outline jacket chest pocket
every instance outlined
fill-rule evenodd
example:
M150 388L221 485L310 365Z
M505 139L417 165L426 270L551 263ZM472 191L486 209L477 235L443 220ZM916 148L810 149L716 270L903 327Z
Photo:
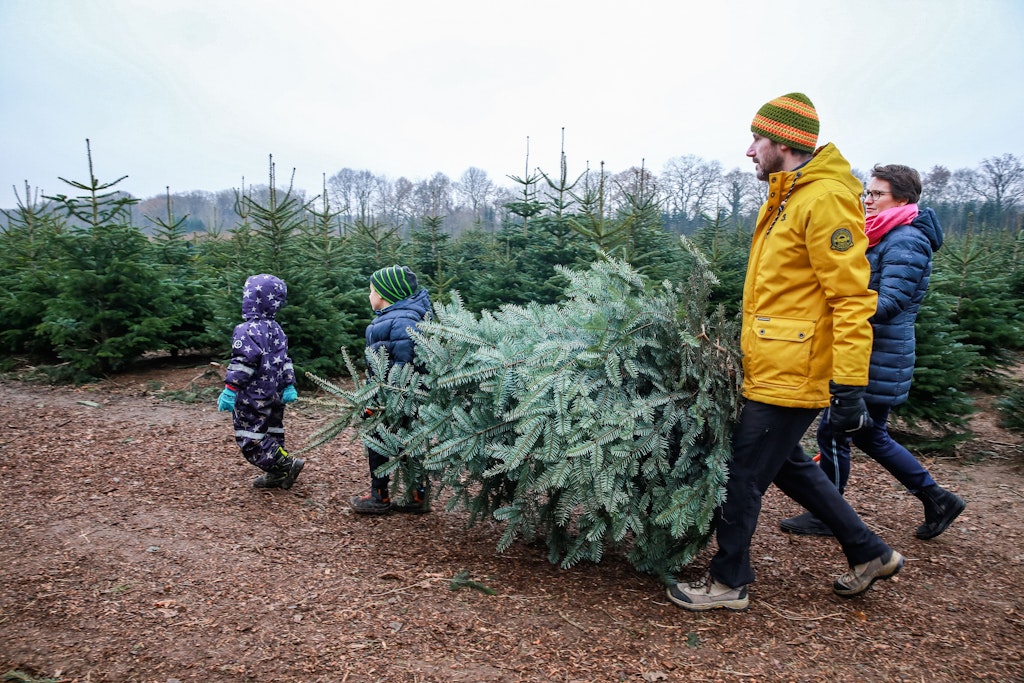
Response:
M748 339L751 348L745 350L748 378L755 385L795 388L805 385L810 377L815 320L811 319L790 318L775 316L754 316Z

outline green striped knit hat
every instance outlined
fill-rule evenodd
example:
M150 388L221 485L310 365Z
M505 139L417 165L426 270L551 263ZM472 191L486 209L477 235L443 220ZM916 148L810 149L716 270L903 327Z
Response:
M376 291L387 303L392 304L413 295L418 289L418 283L415 275L408 267L396 265L379 269L371 275L370 282Z
M819 121L817 113L810 99L802 93L791 93L772 100L761 107L754 118L751 127L751 132L797 150L813 152L817 144L819 129Z

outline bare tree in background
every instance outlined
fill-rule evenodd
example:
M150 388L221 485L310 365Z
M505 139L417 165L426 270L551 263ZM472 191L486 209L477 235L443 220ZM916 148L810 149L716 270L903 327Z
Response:
M355 189L355 170L348 168L343 168L327 180L327 188L332 202L344 222L351 222L352 216L352 208L355 204Z
M755 213L764 199L766 184L758 181L753 173L741 171L738 167L724 175L720 184L721 204L726 210L729 223L735 228L739 228L743 216Z
M476 167L470 167L462 175L459 181L454 184L455 193L461 202L468 206L472 213L475 221L480 221L482 210L494 195L495 187L485 171Z
M657 197L660 189L658 179L651 171L641 167L634 166L611 177L608 191L610 208L614 210L626 207L630 204L630 196L637 204L642 204L653 198Z
M948 201L952 174L946 166L936 165L928 172L922 176L923 194L929 203L940 203Z
M1006 211L1015 207L1024 197L1024 166L1018 158L1011 154L1005 154L999 157L991 157L983 160L978 171L974 176L972 188L979 196L993 205L996 216L1002 217Z
M708 213L715 208L714 204L718 199L720 185L722 181L722 167L719 161L707 161L695 155L686 155L668 159L662 174L662 184L667 200L667 210L691 224L697 222L703 214Z
M491 202L494 219L494 226L497 228L506 225L509 221L511 217L511 213L506 205L511 202L515 201L515 197L514 192L510 188L502 186L496 186Z
M975 177L975 171L967 168L956 169L952 174L949 185L949 200L954 204L961 206L977 198L977 194L974 188L977 184Z
M415 184L415 197L417 216L425 216L436 217L448 215L451 211L452 205L452 184L447 175L437 172L431 179Z
M922 203L929 205L939 212L940 222L944 230L956 232L966 227L971 220L971 216L976 215L977 207L975 203L980 197L974 188L978 184L975 170L963 168L952 171L943 166L935 166L922 177L923 192Z
M347 222L359 221L367 223L372 221L377 200L381 190L381 179L368 170L361 170L357 171L349 168L344 168L328 179L327 185L332 201Z
M395 225L401 225L410 226L415 216L415 185L408 179L403 176L395 181L394 186L393 208L395 217Z
M355 213L357 219L364 222L370 222L373 218L373 208L380 191L380 179L368 170L362 170L355 173L354 182Z

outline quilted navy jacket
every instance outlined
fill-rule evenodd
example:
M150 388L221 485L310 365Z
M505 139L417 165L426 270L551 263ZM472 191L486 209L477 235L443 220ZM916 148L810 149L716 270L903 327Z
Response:
M367 327L365 333L367 350L374 350L382 346L387 350L389 359L393 366L411 362L415 359L414 343L410 335L410 328L414 328L432 309L427 289L422 288L413 295L375 313L375 318Z
M929 284L933 252L939 249L944 238L934 210L922 207L913 222L893 229L866 252L871 267L870 288L878 292L877 310L872 320L874 336L870 365L869 383L865 395L866 402L894 406L907 401L916 358L915 321Z

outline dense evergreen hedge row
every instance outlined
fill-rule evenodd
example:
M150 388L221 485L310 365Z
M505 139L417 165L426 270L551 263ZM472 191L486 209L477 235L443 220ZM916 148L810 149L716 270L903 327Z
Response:
M519 180L520 194L507 205L509 219L499 230L471 229L454 236L445 229L445 216L423 216L403 226L378 223L371 218L343 224L324 193L312 201L288 190L277 189L272 164L268 187L257 196L236 192L237 224L220 233L184 234L185 217L175 215L170 196L163 216L146 216L147 228L130 223L132 200L116 190L116 182L68 182L75 193L27 200L8 213L0 239L0 347L7 367L26 362L47 367L56 378L80 380L117 372L147 353L198 350L226 357L230 331L240 318L240 288L248 274L270 271L287 281L290 300L281 315L299 371L330 377L343 373L342 348L362 363L363 330L370 316L367 294L368 275L376 268L394 263L410 264L439 305L450 301L455 291L468 311L496 310L504 305L552 304L564 300L568 280L559 268L582 271L608 257L625 261L648 283L684 282L693 270L693 259L666 226L654 193L646 191L642 177L626 191L619 186L617 208L609 210L604 183L547 178L546 174ZM966 393L972 386L992 385L1023 343L1021 302L1024 298L1021 233L970 224L964 233L950 234L936 258L932 286L919 319L918 364L910 402L897 413L905 418L939 426L947 438L960 431L972 406ZM751 216L707 216L692 238L718 278L710 299L732 313L738 309L748 246Z

